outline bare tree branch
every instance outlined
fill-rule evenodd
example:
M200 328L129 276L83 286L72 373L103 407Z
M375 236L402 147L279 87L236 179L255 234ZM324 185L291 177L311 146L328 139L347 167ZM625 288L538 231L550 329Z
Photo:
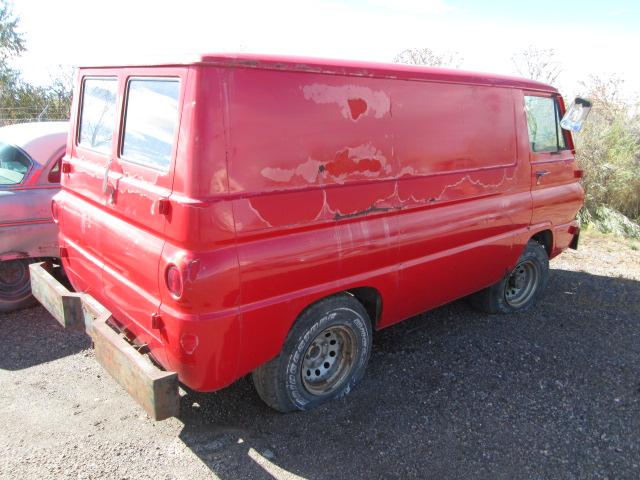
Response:
M540 49L530 45L528 48L512 56L511 60L519 74L524 77L550 84L554 84L562 72L562 65L556 58L554 49Z
M416 48L406 49L398 54L394 58L394 63L399 63L417 65L422 65L438 67L449 67L458 68L461 64L463 59L458 52L446 52L441 54L437 53L431 49L426 47L424 48Z

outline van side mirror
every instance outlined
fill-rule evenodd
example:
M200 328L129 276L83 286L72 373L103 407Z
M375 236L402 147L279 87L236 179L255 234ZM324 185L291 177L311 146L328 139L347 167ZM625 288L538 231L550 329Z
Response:
M586 119L592 107L592 102L586 99L577 96L570 106L566 111L560 123L561 127L564 129L575 133L582 129L583 123Z

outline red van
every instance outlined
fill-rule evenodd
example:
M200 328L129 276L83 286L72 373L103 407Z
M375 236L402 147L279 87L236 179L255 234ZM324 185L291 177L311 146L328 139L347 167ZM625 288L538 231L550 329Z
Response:
M568 247L576 247L579 233L576 215L584 200L571 134L559 127L565 105L555 88L538 82L500 76L413 66L247 55L203 55L195 62L160 65L81 68L76 85L69 140L62 170L62 190L55 198L54 212L59 223L62 264L77 294L62 293L50 276L32 274L40 300L69 325L69 305L60 311L60 295L79 299L76 312L89 328L98 350L108 335L108 353L97 355L112 373L142 404L158 402L161 395L141 379L153 367L171 377L170 395L177 393L177 382L197 391L219 390L250 372L261 399L279 411L303 410L348 393L364 373L371 349L372 332L471 293L474 304L487 311L509 313L529 308L542 293L548 278L548 261ZM150 364L133 368L136 352L148 354Z

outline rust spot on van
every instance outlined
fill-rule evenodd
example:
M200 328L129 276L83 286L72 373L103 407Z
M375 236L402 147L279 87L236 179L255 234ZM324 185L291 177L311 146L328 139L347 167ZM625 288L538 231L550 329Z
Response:
M372 204L372 206L364 210L357 211L352 213L344 214L338 213L340 212L335 213L334 218L336 220L351 218L362 216L365 216L372 213L382 212L386 212L394 209L390 207L378 207Z
M368 107L366 101L361 98L348 98L348 104L351 114L351 119L356 120L367 111Z
M330 214L331 218L347 218L351 216L358 216L367 214L376 211L385 211L393 209L397 204L393 197L395 190L395 185L391 182L376 182L374 183L355 186L351 189L345 189L339 188L326 190L327 210Z

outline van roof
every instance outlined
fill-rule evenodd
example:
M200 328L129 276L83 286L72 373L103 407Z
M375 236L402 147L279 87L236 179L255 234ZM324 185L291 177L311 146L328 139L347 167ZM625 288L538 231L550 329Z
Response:
M389 78L408 80L423 80L443 82L498 86L512 88L519 88L558 93L556 88L544 83L517 77L436 67L348 60L242 53L212 53L203 55L183 61L169 62L119 64L121 65L84 67L82 68L114 68L147 66L152 67L205 64L226 67L249 68L305 72L364 77Z

